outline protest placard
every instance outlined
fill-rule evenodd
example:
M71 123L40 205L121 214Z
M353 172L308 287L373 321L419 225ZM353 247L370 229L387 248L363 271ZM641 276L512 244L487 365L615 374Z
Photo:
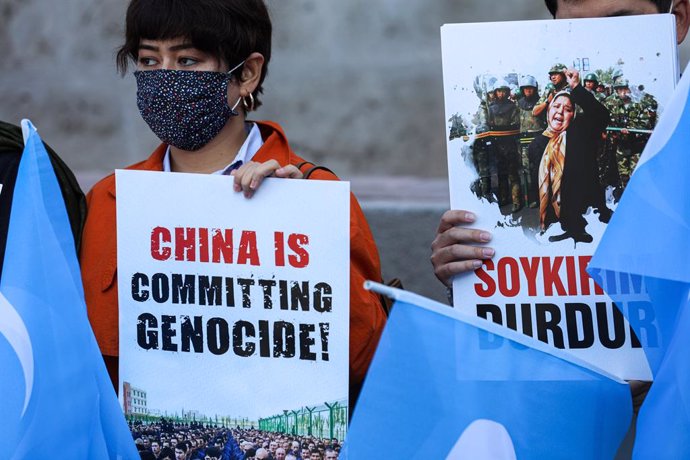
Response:
M456 277L453 284L455 306L563 349L624 379L652 379L640 343L658 339L646 289L640 279L619 279L604 271L590 278L585 269L622 194L650 134L673 89L678 76L674 21L670 14L633 17L447 25L442 28L443 63L451 208L471 210L477 214L476 227L491 231L496 255L473 273ZM603 289L628 294L622 306L646 333L638 338ZM640 30L655 30L655 35L639 34Z
M277 419L290 423L284 413L297 414L318 406L337 404L342 431L347 419L349 318L349 183L332 181L298 181L267 179L254 197L248 199L233 191L231 176L164 173L117 170L118 275L120 344L120 393L126 414L211 422L215 424L272 429Z

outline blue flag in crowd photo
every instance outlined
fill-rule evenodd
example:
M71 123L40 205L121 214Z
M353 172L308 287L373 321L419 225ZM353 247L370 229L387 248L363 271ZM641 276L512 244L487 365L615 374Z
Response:
M390 290L397 300L383 334L356 408L346 442L349 459L372 458L374 450L388 458L501 460L516 459L609 459L613 458L630 425L632 406L628 385L591 367L586 368L560 358L567 354L548 345L471 315L413 294ZM573 357L574 362L587 366Z
M31 123L24 119L22 123L25 142L14 191L0 291L0 363L3 375L0 381L0 425L2 458L18 459L62 458L69 459L139 459L138 455L88 322L74 243L62 195L48 155L38 134Z
M690 317L688 297L690 293L690 177L687 172L690 159L690 105L688 99L690 88L690 68L685 73L651 137L589 266L590 273L597 281L614 280L614 283L604 283L608 294L617 304L632 326L645 350L655 381L639 411L633 458L690 458L690 361L686 358L690 346Z

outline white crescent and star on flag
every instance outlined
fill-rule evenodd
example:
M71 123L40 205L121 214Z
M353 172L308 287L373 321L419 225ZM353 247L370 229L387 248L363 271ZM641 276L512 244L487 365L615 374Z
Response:
M446 460L459 460L463 459L484 460L516 460L517 457L511 437L505 426L495 421L486 419L477 419L470 424L462 433L446 458Z
M16 354L20 362L23 372L25 384L25 395L22 413L22 417L26 411L30 400L33 387L34 375L34 366L33 349L28 330L20 315L17 311L1 292L0 295L0 323L0 335L4 336Z

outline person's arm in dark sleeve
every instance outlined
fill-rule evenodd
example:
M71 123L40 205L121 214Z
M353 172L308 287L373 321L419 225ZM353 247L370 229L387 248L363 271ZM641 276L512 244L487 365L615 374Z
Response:
M580 85L577 85L571 92L572 98L575 103L582 108L584 117L586 115L589 125L598 132L603 131L607 126L610 119L610 114L607 108L597 100L595 96Z

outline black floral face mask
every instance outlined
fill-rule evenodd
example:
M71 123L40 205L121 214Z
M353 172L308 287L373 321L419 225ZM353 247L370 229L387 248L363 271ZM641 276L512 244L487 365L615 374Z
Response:
M142 117L157 137L163 142L185 151L197 151L217 136L231 116L237 116L236 108L241 98L231 108L228 104L227 97L228 84L232 76L232 72L241 66L243 62L228 72L199 71L159 69L133 72L137 82L137 104Z

